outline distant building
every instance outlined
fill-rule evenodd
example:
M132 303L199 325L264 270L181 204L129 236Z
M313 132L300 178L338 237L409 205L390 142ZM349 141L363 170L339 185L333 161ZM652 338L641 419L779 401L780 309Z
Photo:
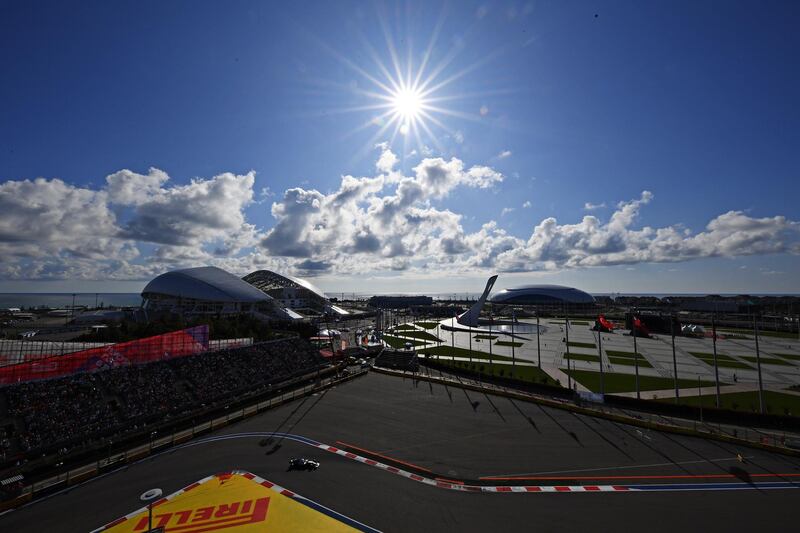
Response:
M142 293L144 311L149 316L160 313L169 313L184 316L225 316L245 314L266 320L283 320L301 318L299 315L281 307L277 301L267 294L232 274L217 267L208 266L171 271L160 275L147 284Z
M587 293L578 289L559 285L529 285L504 289L494 295L488 300L495 305L505 305L534 306L552 309L571 308L594 308L596 304L594 297Z
M279 274L268 270L257 270L244 277L244 281L275 299L283 307L309 314L320 314L349 315L348 311L332 303L324 294L322 290L306 280L286 275Z
M428 296L373 296L368 301L368 306L375 308L389 309L406 308L413 306L430 306L433 302L433 298Z

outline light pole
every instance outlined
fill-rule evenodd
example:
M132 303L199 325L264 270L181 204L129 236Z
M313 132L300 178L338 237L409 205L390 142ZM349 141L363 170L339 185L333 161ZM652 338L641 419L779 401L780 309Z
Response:
M703 424L703 400L701 390L701 379L699 374L697 375L698 383L698 397L699 405L700 423Z
M161 498L163 491L159 488L154 488L145 492L140 496L140 500L146 503L148 510L148 533L152 531L152 501Z
M602 331L598 326L598 351L600 370L600 391L601 395L604 395L604 374L602 358Z
M672 345L673 367L674 376L675 398L675 403L678 404L679 402L679 396L678 375L676 358L675 339L675 325L676 319L673 315L671 318L671 341Z
M631 332L633 336L634 348L635 375L636 394L637 400L641 399L640 395L639 378L638 356L637 341L637 334L636 317L634 314L633 319L632 328Z
M715 317L716 316L712 315L712 337L713 347L714 367L715 373L716 395L716 408L720 409L720 393L719 376L717 358L716 336Z
M571 365L570 347L569 342L569 332L568 321L566 317L566 310L565 312L565 337L567 360L567 365L568 387L572 393L572 390Z
M493 362L492 345L494 340L492 337L493 312L493 307L490 306L490 316L488 342L489 340L489 349L490 371L490 375L494 376Z
M540 339L540 324L539 313L538 308L536 312L537 328L537 350L538 364L540 370L541 368L541 362Z
M515 314L515 310L512 306L511 336L512 360L512 380L516 376L515 369L515 341L514 330Z
M753 318L754 333L755 343L758 375L759 395L759 410L760 414L764 414L764 407L763 388L761 366L759 346L758 339L758 328L756 319L754 313Z

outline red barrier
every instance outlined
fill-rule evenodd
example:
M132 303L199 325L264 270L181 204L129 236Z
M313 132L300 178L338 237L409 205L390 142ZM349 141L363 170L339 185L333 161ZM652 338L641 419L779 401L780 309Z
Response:
M32 361L0 367L0 385L44 379L50 379L83 372L90 372L134 364L139 364L200 353L208 350L208 325L202 325L157 336L85 350L64 355L58 355Z

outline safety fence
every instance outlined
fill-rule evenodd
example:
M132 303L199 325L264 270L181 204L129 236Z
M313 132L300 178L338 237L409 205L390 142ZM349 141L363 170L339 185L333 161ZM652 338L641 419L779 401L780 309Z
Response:
M0 367L33 361L55 356L62 356L92 349L113 345L115 343L76 341L43 341L8 339L0 339ZM236 347L251 345L254 341L252 337L245 338L221 339L208 339L208 350L212 351Z

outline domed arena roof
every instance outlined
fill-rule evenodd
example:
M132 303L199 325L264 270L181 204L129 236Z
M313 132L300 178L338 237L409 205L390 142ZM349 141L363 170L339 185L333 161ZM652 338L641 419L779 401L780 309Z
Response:
M528 285L504 289L489 298L492 303L504 304L537 305L580 304L594 304L595 300L590 294L575 288L558 285Z
M154 293L177 297L219 302L230 302L251 303L273 300L270 296L234 275L217 267L208 266L170 271L158 276L148 283L142 292L143 295Z

